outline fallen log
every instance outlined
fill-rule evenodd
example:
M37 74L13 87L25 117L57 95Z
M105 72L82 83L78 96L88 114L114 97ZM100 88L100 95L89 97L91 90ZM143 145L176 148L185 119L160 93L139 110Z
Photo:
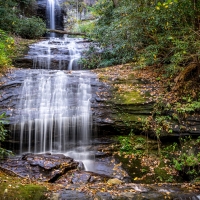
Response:
M85 33L73 32L66 31L58 30L49 29L46 31L51 32L62 34L75 35L87 36Z

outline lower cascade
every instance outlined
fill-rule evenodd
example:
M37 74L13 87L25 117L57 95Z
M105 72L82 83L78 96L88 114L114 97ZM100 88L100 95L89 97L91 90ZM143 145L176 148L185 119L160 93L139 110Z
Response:
M83 71L71 74L63 71L33 70L27 74L27 75L22 86L21 96L16 114L14 116L16 122L14 126L15 131L20 129L20 153L27 152L38 152L55 151L64 152L71 147L69 145L84 144L88 144L91 136L91 115L90 106L91 90L90 79L83 77L88 73Z

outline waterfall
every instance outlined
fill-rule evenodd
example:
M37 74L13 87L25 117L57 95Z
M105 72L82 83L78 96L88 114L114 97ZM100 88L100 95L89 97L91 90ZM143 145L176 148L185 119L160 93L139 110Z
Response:
M83 71L66 73L64 71L34 70L28 72L22 86L21 96L18 108L18 115L14 116L19 120L15 125L15 130L20 129L20 154L24 152L65 152L72 147L79 145L84 145L89 144L91 136L91 128L92 122L90 105L91 91L91 78L95 77L88 77L87 72Z
M96 80L96 75L81 70L77 60L81 57L81 52L89 46L83 39L61 38L50 37L49 40L39 42L30 46L30 50L26 56L26 58L33 61L33 69L25 71L24 79L21 88L18 105L12 116L14 137L14 140L19 142L19 155L28 152L38 153L43 152L54 152L72 155L74 159L82 160L81 157L88 160L89 157L86 146L90 143L92 131L92 114L90 101L92 94L91 82ZM49 13L50 28L55 30L56 24L55 13L59 8L58 0L48 0L47 12ZM75 151L75 147L82 148L82 154Z
M32 152L36 153L41 152L66 152L73 149L76 146L84 146L90 143L91 137L91 133L92 119L90 101L92 97L91 86L91 80L97 79L95 75L91 75L87 71L77 70L77 61L81 56L81 52L85 44L82 39L64 38L60 39L56 38L51 38L48 40L39 42L30 46L30 49L26 58L33 60L33 69L27 71L25 78L21 87L21 94L19 100L19 104L17 108L17 112L13 116L15 122L14 129L16 137L20 138L19 154L26 152Z
M53 30L56 29L56 15L58 15L59 16L61 12L60 5L59 6L59 1L57 0L47 0L47 4L46 9L48 24L48 28L53 29ZM51 33L50 35L51 37L55 37L55 33Z
M78 61L81 57L81 53L85 48L85 44L82 44L82 39L62 38L63 39L54 38L50 38L50 39L46 41L42 41L38 43L34 44L30 46L30 49L26 58L33 60L33 68L38 69L51 69L70 70L78 70L80 69L80 65Z

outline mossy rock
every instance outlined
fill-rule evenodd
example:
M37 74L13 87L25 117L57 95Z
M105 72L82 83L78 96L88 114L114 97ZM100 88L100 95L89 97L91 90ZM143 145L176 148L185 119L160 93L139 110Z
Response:
M47 190L44 186L37 184L29 184L27 180L25 179L21 179L21 178L8 175L3 172L0 171L0 195L1 199L11 200L15 199L26 200L32 199L30 200L43 200L47 199L46 195L44 194L48 191Z

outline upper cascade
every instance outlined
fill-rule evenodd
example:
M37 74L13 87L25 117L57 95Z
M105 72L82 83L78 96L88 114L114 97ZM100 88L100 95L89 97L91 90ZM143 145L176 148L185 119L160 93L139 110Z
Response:
M37 0L37 16L43 19L46 23L48 29L52 29L63 30L64 28L64 14L63 9L61 6L61 4L64 2L61 0ZM54 37L54 34L52 34L51 37Z
M80 70L81 66L78 61L81 57L81 55L82 51L88 48L89 44L90 43L88 43L82 39L64 38L61 39L57 38L51 38L48 40L39 42L30 46L30 49L26 58L29 59L33 60L33 68L38 69L49 69L70 70Z

